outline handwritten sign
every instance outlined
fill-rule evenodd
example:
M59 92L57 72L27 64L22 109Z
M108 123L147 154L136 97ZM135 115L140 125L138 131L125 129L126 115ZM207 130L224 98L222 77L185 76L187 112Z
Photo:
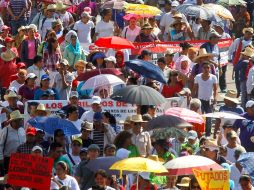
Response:
M41 157L29 154L22 154L16 153L11 155L9 168L8 175L8 183L15 186L24 187L35 188L41 190L50 189L51 173L52 173L53 161L51 158Z

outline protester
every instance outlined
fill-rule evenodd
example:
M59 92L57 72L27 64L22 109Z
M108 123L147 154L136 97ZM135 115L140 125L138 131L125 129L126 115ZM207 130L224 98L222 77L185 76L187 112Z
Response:
M31 153L33 146L34 148L35 143L36 129L32 127L28 127L26 130L26 142L23 144L22 144L18 147L16 152L18 153L29 154Z

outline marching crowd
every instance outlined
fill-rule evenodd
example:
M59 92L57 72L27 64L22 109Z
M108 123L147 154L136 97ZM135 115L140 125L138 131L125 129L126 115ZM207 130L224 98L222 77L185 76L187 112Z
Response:
M110 190L137 189L136 178L138 178L138 189L143 190L149 189L188 190L201 189L194 176L157 176L152 173L142 172L137 176L132 173L121 176L108 174L106 170L101 169L94 171L89 163L99 157L115 157L122 159L133 157L145 157L156 161L165 163L178 157L193 155L200 155L211 159L230 171L230 190L253 190L253 173L248 173L238 161L239 157L246 152L254 152L254 83L254 56L252 18L252 12L245 3L228 7L236 21L228 20L215 21L208 18L187 16L179 12L178 8L184 2L166 0L157 2L152 0L133 2L158 7L163 11L161 15L143 17L139 15L125 13L116 9L108 2L73 0L71 8L60 1L53 3L40 2L28 0L1 1L0 46L1 121L0 136L0 172L4 179L4 183L1 188L7 190L22 188L6 184L11 153L20 153L52 158L54 162L50 190L63 189L76 190L99 189ZM114 94L114 86L104 86L86 89L82 88L86 81L78 81L79 76L103 69L120 70L119 78L127 85L146 85L156 90L166 98L181 97L187 101L187 108L199 114L212 113L217 106L220 112L228 112L242 116L242 120L220 118L214 119L206 118L203 125L193 124L193 128L185 128L187 135L160 139L154 138L152 133L146 131L147 122L157 117L157 105L139 105L136 113L120 121L111 113L103 110L102 101ZM24 122L24 105L28 105L30 117L49 117L51 113L39 100L68 100L69 104L56 112L57 117L71 121L81 133L67 138L63 130L58 129L51 135ZM161 55L154 60L153 52L148 49L143 49L137 58L128 50L103 49L90 44L102 37L110 37L119 36L131 42L180 42L181 51L175 52L169 48ZM152 62L160 69L167 81L166 84L142 76L142 73L136 73L126 66L125 62L134 59ZM227 89L226 75L228 64L233 64L235 89ZM218 41L233 38L226 57L218 46ZM80 99L91 99L90 109L86 110L78 104ZM205 40L199 48L193 46L188 40ZM207 3L200 0L187 2L202 6ZM224 102L218 107L217 103L219 91Z

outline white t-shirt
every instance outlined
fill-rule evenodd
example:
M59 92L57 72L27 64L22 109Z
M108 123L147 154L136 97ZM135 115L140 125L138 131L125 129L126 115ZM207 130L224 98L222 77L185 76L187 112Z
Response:
M81 130L81 126L82 120L79 119L75 121L71 121L79 131ZM70 121L70 120L69 119L69 121Z
M210 74L210 78L209 76L208 80L204 81L202 78L202 73L197 75L196 76L194 80L196 81L193 83L198 84L198 97L199 99L208 101L212 99L213 91L213 85L218 83L216 76L212 74Z
M91 29L94 28L94 23L91 21L89 21L85 24L80 20L76 22L73 29L77 31L78 38L81 44L82 43L91 43Z
M67 175L66 174L66 178L63 180L59 179L58 176L55 176L56 180L64 186L67 186L69 190L80 190L79 186L75 178L71 176ZM51 181L50 190L52 190L59 189L58 185L54 182Z
M66 88L64 88L62 82L62 78L60 74L61 73L58 73L56 74L54 79L55 87L58 90L59 94L60 100L69 100L69 97L71 89L72 82L74 79L74 77L72 73L68 72L67 73L66 75L65 73L65 81L70 85Z
M230 179L234 181L234 190L240 190L241 188L239 182L239 180L241 176L244 172L244 171L243 169L241 173L235 165L235 163L233 164L230 166L231 170L230 175Z
M110 21L109 22L105 22L102 20L98 22L95 28L95 32L99 34L98 35L97 38L104 37L109 37L114 35L114 22Z
M48 30L52 29L52 24L55 20L55 18L48 18L43 22L45 23L42 23L44 19L40 20L39 26L38 29L40 34L42 38L43 39L44 39L46 34Z
M18 83L17 80L15 80L11 82L9 88L14 87L18 93L19 89L23 84Z
M121 35L124 39L125 38L130 41L133 42L135 41L136 37L137 36L139 35L141 28L138 26L136 26L134 30L132 30L128 27L130 26L128 26L124 27L124 28Z
M227 160L231 162L232 163L234 163L236 161L234 156L235 150L237 147L235 148L230 148L226 146L225 147L227 151L227 156L225 157L226 159Z
M64 14L59 13L57 14L58 18L62 21L64 29L65 28L69 25L70 20L73 18L71 14L72 13L70 13L66 11Z
M83 113L80 119L80 120L85 121L91 122L92 124L94 115L95 112L92 110L88 111L87 111Z

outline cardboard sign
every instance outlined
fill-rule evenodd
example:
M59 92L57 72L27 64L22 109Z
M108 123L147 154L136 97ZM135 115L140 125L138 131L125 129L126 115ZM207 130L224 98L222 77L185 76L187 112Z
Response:
M41 190L51 189L50 188L50 186L53 163L53 159L44 157L41 157L29 154L22 154L16 153L11 155L9 168L8 175L8 183L15 186L24 187L35 188Z
M193 172L202 190L228 190L230 189L230 185L229 181L230 179L228 170L221 170L207 171L193 170Z

